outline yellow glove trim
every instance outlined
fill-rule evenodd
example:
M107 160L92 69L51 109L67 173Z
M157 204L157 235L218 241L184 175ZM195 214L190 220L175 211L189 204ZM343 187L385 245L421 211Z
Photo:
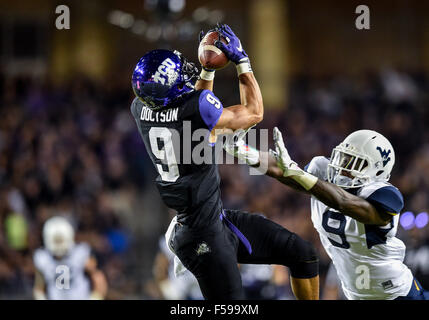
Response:
M307 191L314 187L318 180L318 178L304 171L301 171L304 173L300 175L294 175L290 177L292 178L302 186Z

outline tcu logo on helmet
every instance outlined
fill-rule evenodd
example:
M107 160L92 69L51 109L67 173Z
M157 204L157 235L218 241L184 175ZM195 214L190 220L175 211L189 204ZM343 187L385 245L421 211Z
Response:
M175 64L170 58L166 58L159 66L157 72L153 75L153 80L157 83L165 84L165 83L167 79L167 84L169 84L173 83L176 79L178 75L175 71Z
M382 150L381 147L378 146L376 149L379 151L383 161L383 166L386 166L387 164L391 159L389 156L391 152L391 150L385 151L387 150Z

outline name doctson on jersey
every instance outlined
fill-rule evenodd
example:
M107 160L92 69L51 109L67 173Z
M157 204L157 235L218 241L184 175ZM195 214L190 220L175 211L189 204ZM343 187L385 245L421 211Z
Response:
M143 107L141 113L140 119L144 121L157 122L163 123L168 122L173 122L178 121L178 116L179 108L174 108L163 111L158 112L154 111L147 107Z

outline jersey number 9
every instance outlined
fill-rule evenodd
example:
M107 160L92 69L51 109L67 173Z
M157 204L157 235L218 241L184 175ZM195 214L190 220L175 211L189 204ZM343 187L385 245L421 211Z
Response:
M175 182L179 177L179 170L174 150L172 139L172 133L168 128L164 127L152 127L149 131L149 136L151 148L153 155L159 160L156 164L157 169L163 181L171 182ZM158 144L158 140L162 140L164 145L161 149ZM164 170L166 164L169 170Z

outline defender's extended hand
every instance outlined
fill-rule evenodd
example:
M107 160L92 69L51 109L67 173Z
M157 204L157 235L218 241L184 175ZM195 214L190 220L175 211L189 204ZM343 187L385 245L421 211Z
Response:
M244 139L248 132L253 126L245 130L241 129L237 130L232 134L228 135L224 147L225 151L231 155L246 162L247 164L251 165L255 165L259 163L259 151L251 147L246 144Z
M238 154L241 150L245 150L242 148L246 145L244 139L248 132L253 126L246 130L240 129L236 130L234 133L226 135L226 140L224 146L225 151L233 156L237 157L237 152Z
M273 130L273 134L275 146L275 152L271 152L275 157L277 161L277 166L283 170L283 176L285 177L297 175L303 175L304 171L297 165L297 163L292 160L284 144L283 138L281 132L276 126Z

